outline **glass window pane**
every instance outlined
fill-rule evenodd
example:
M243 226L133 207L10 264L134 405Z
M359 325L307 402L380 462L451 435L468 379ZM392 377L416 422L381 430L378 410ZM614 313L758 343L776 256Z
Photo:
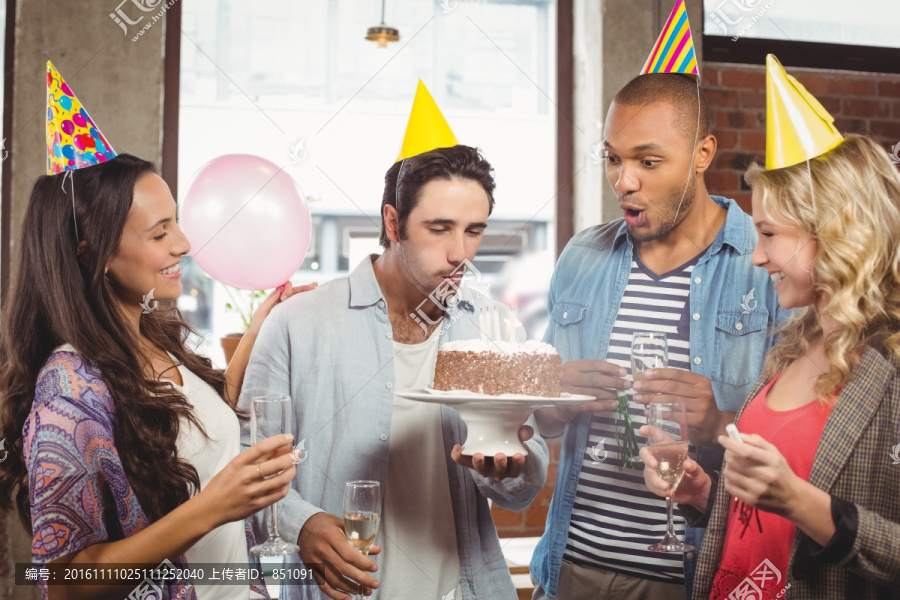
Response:
M377 244L384 173L396 161L418 77L425 82L461 143L479 147L496 169L496 206L476 263L491 283L502 275L507 258L528 251L540 251L546 273L545 292L553 262L549 249L555 245L556 89L555 1L551 0L452 0L444 4L414 0L387 0L384 23L399 30L401 39L382 50L365 38L367 29L381 22L381 2L352 0L274 0L260 4L232 0L183 0L179 161L179 189L183 195L193 174L208 160L226 153L254 153L284 167L297 181L310 202L314 228L310 250L294 282L324 281L348 273L367 253L381 251ZM195 266L185 276L184 315L205 335L203 350L222 366L218 337L241 329L240 318L224 309L229 295Z
M900 37L897 33L897 24L900 20L900 3L895 0L855 0L852 5L843 0L704 0L704 34L716 36L761 38L805 42L818 42L851 45L889 47L893 48L900 47Z

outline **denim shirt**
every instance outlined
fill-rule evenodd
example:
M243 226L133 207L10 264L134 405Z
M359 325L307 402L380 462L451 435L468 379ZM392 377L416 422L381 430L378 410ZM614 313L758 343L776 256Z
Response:
M774 339L769 334L790 315L780 307L768 272L751 264L751 256L758 238L751 218L732 200L713 195L713 200L727 210L725 225L692 271L690 298L690 353L691 371L709 378L719 410L737 412L761 371L764 358ZM610 337L631 269L634 245L622 218L581 231L568 243L553 274L549 295L550 324L543 340L555 346L564 360L605 359ZM556 483L545 530L530 564L532 576L550 597L555 597L580 472L588 438L591 413L581 413L565 427ZM686 527L685 541L697 550L684 555L686 598L690 598L694 571L704 529ZM722 450L703 447L697 460L707 469L720 469Z
M394 385L393 335L385 298L377 282L372 264L374 256L368 257L349 275L292 297L274 308L262 326L244 378L239 407L248 411L253 395L289 395L292 400L292 427L295 445L304 442L306 460L300 464L289 494L278 505L278 528L283 539L296 542L307 519L322 511L341 516L345 482L353 480L375 480L386 486ZM510 510L521 510L535 498L545 482L549 460L547 445L538 435L525 443L529 452L522 475L496 482L454 462L450 457L452 446L465 440L466 427L454 409L440 406L446 463L433 466L448 471L454 523L457 537L461 582L455 598L516 599L516 594L491 516L487 498ZM444 317L440 342L481 337L475 310L492 305L500 311L501 323L509 310L483 296L463 291ZM324 598L316 585L287 585L281 589L284 599ZM249 424L242 425L242 447L249 446ZM253 523L260 531L264 529L260 512ZM381 566L380 555L371 558ZM378 600L377 589L370 598Z

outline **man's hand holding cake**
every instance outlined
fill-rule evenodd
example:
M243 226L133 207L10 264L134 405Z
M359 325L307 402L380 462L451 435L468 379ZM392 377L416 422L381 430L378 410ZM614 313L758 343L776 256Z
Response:
M465 467L473 469L484 477L499 481L508 478L515 478L520 476L525 466L526 457L519 452L508 458L504 453L498 453L491 457L487 457L481 453L476 453L471 456L464 455L462 445L456 444L453 448L451 456L455 462ZM519 430L518 437L522 443L534 437L534 429L529 425L523 425Z

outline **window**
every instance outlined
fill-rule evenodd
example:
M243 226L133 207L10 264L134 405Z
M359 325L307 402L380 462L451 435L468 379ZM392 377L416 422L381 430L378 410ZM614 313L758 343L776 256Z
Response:
M877 72L900 72L900 39L897 34L897 23L900 19L900 4L893 0L859 0L851 4L841 0L704 0L703 51L706 60L764 64L765 53L775 53L786 65Z
M380 209L384 173L395 161L419 77L425 82L461 143L479 147L496 170L496 206L475 264L499 297L518 304L527 273L514 277L504 272L510 258L536 251L541 270L530 275L540 280L545 297L554 260L548 250L555 247L556 137L555 84L556 52L554 0L449 0L443 3L417 0L387 0L384 23L399 30L401 39L383 50L364 38L368 27L380 24L382 4L376 0L316 0L249 3L236 0L182 0L181 81L178 190L186 190L193 174L210 159L226 153L254 153L282 166L296 179L307 198L313 218L312 242L307 257L292 282L324 281L349 272L367 254L379 251ZM218 337L241 329L238 317L224 309L230 295L187 260L180 309L205 338L201 351L224 365Z

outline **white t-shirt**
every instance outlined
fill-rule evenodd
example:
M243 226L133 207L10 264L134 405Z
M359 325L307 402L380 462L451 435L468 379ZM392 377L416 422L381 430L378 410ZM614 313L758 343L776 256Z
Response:
M210 385L182 365L177 367L183 381L183 386L174 385L187 399L192 406L196 417L206 430L206 436L187 421L182 421L177 442L178 455L191 463L197 471L201 489L240 452L240 424L234 412ZM248 564L247 542L243 519L225 524L209 532L185 553L189 566L201 563L231 563ZM195 585L198 600L247 600L250 596L249 585L220 584L222 585Z
M377 543L383 547L380 574L379 598L390 600L401 598L441 598L458 588L460 577L459 559L442 430L440 405L411 401L394 396L389 445L389 459L381 531ZM437 327L434 333L423 343L410 345L394 342L394 390L422 390L432 382L441 327Z

